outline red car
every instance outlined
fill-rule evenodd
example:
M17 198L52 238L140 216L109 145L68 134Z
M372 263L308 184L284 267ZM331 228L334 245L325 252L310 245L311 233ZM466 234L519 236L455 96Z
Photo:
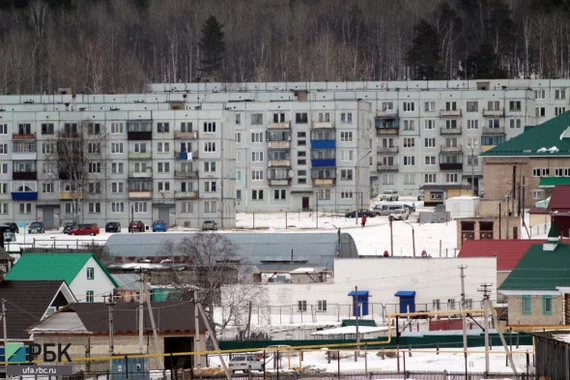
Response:
M94 236L99 234L100 232L99 228L92 225L82 224L84 225L80 225L76 228L72 229L67 232L68 235L89 235Z

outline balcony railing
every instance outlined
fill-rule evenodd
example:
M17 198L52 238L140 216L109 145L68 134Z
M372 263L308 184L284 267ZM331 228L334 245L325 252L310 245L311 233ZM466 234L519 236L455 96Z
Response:
M271 129L290 129L290 122L271 122L268 128Z
M185 132L175 131L174 134L174 138L177 139L197 139L198 137L198 133L197 131L193 131Z
M399 114L397 110L390 110L386 109L388 110L378 111L377 110L376 117L377 117L385 119L392 118L392 119L399 118Z
M287 178L289 179L268 179L268 185L271 186L291 186L291 178Z
M391 172L398 171L398 165L396 164L386 165L378 163L377 167L377 171L380 172Z
M462 170L463 166L463 163L441 163L439 164L440 170L449 170L458 171Z
M313 186L322 187L334 186L336 181L336 179L334 178L316 178L311 180L313 181L312 182Z
M492 117L503 117L505 112L504 109L495 110L483 109L483 116Z
M174 173L175 178L198 178L198 171L181 171L175 170Z
M321 121L313 121L312 123L312 127L313 129L324 128L334 128L334 126L333 122L329 121L325 122Z
M460 144L456 146L446 146L442 145L440 151L443 152L462 152L462 144Z
M501 126L494 128L496 127L490 127L486 126L482 128L482 134L485 135L504 135L505 133L505 127L501 125Z
M453 110L449 110L441 109L440 112L440 117L455 117L463 115L461 109Z
M398 153L399 149L399 147L397 146L390 146L388 147L378 147L377 153Z
M151 167L149 167L144 171L138 171L130 170L128 174L129 178L152 178L152 172Z
M269 160L268 162L268 166L271 167L290 167L291 165L291 160Z
M129 190L128 193L128 197L131 199L151 199L152 197L152 191L143 191Z
M37 180L37 172L35 171L31 172L13 172L13 180Z
M58 196L59 200L74 200L74 199L78 200L83 199L83 193L78 191L59 191Z
M17 201L24 201L37 200L38 191L15 191L15 192L11 192L12 200Z
M151 159L152 157L152 152L129 152L128 157L130 159Z
M269 141L267 142L269 150L270 149L290 149L291 145L290 141Z
M192 161L196 159L198 159L198 151L186 152L180 152L176 151L174 152L174 156L176 159L183 160Z
M448 128L444 127L440 128L440 134L443 135L453 135L460 134L462 133L462 129L461 126L459 126L455 128Z
M13 136L13 140L32 140L36 138L35 133L22 134L18 133L14 133Z
M196 191L189 191L187 192L174 192L174 198L177 199L198 199L199 193Z

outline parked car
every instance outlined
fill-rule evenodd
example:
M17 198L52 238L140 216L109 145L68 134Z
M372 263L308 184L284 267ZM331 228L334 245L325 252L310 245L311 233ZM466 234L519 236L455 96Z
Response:
M14 233L19 233L19 229L16 223L10 222L5 222L7 223L3 223L4 228L5 227L8 227L8 230Z
M264 369L264 362L252 354L247 353L245 354L238 354L232 357L229 362L229 368L232 372L241 371L247 373L252 370L263 371Z
M105 227L105 232L111 233L112 232L121 232L121 224L118 222L108 222Z
M89 224L82 224L77 227L77 228L69 230L67 234L70 235L87 235L94 236L99 234L100 232L99 228Z
M397 190L385 190L379 197L380 200L383 201L398 201L399 197L398 192Z
M423 201L424 199L424 193L422 192L420 192L417 197L418 202L419 201Z
M216 231L217 229L217 222L213 220L204 220L202 226L202 231Z
M77 223L66 223L63 228L63 231L61 231L65 234L67 234L70 230L75 229L79 226L78 225Z
M144 232L145 228L144 224L141 220L134 222L130 222L128 228L128 232Z
M364 216L369 217L374 217L377 215L369 210L363 209L359 209L358 212L358 217L360 218ZM356 211L350 211L345 214L345 217L350 218L354 218L356 215Z
M161 220L157 220L153 222L152 229L153 232L161 231L164 232L167 230L167 227L165 222Z
M405 206L401 204L385 204L381 206L379 210L375 210L376 215L387 216L391 215L397 219L407 219L409 214Z
M409 214L416 212L416 208L415 204L411 203L405 203L404 206L408 211Z
M4 238L4 242L11 242L16 241L16 238L15 233L9 230L7 230L3 232Z
M45 231L45 230L43 222L41 222L35 221L37 222L32 222L28 227L28 233L32 234L33 233L44 233Z

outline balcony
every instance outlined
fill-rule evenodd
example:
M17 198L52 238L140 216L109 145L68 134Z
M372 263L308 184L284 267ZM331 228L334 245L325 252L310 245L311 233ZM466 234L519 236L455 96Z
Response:
M37 172L35 171L31 172L13 172L13 180L37 180Z
M462 115L462 113L461 109L453 110L440 109L440 117L457 117Z
M175 150L174 155L175 159L191 161L198 159L198 151L186 152L176 152Z
M448 128L444 127L440 128L440 134L443 135L457 135L462 133L462 129L459 125L459 127L453 128Z
M387 109L386 110L380 111L377 112L376 115L377 118L390 119L395 119L399 118L399 114L397 110L393 110Z
M460 144L456 146L446 146L442 145L440 149L441 152L462 152L462 144Z
M83 160L83 152L60 151L59 151L58 154L58 159L61 161L79 161Z
M152 191L140 191L130 190L129 192L128 190L128 195L129 199L151 199L152 197Z
M83 199L83 193L78 191L60 191L58 194L58 199L61 200L79 200Z
M290 149L291 145L290 141L269 141L267 142L269 150L270 149Z
M399 120L400 119L396 118L376 117L374 121L377 135L399 135Z
M461 163L441 163L439 164L440 170L451 171L461 171L463 167L463 164Z
M269 160L268 162L268 166L271 167L291 167L291 161L289 160Z
M290 129L290 122L274 122L270 123L268 128L271 129Z
M287 178L289 179L268 179L268 185L271 186L291 186L291 178Z
M38 192L36 191L13 191L12 193L11 191L12 200L17 201L26 201L37 200L37 196Z
M326 129L324 128L329 129L334 128L334 124L332 122L328 121L324 122L325 121L313 121L312 124L312 129L319 129L321 128Z
M377 171L380 172L394 172L398 171L398 166L399 165L395 164L386 165L379 163L377 165Z
M36 138L35 133L23 134L18 134L14 133L13 136L13 140L33 140Z
M482 134L485 135L504 135L505 133L505 128L504 126L494 127L490 127L486 126L482 128Z
M130 141L135 141L152 140L152 133L151 131L145 132L138 131L134 132L128 132L127 135L127 139Z
M310 140L312 149L335 149L336 145L336 140Z
M198 137L198 132L196 131L183 132L175 131L174 134L174 138L177 139L197 139Z
M332 158L334 159L312 159L311 162L312 166L315 167L332 167L336 166L336 159Z
M129 152L128 157L130 159L151 159L152 157L152 152Z
M377 152L380 153L398 153L399 149L399 147L397 146L390 146L386 147L378 147Z
M334 186L336 181L336 179L334 178L313 178L312 181L313 186L318 187L327 187Z
M174 198L177 199L198 199L198 195L199 195L197 191L190 191L186 192L174 192Z
M150 165L146 170L142 171L138 171L130 170L128 174L128 177L131 178L152 178L152 171Z
M198 175L198 171L181 171L175 170L174 172L174 176L175 178L179 178L188 179L186 178L194 179L199 178Z
M505 113L504 109L495 110L483 109L483 116L492 117L503 117Z

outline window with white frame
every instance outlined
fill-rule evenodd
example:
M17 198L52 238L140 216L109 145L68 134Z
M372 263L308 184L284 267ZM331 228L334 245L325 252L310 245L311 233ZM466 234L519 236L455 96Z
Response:
M89 182L88 184L88 188L87 192L90 194L98 194L102 192L101 189L101 183L99 182Z
M448 111L453 111L457 110L457 103L454 101L447 101L445 104L445 110Z
M235 123L236 125L240 125L241 123L241 116L243 116L239 113L236 113L235 116Z
M496 129L500 128L500 119L489 119L488 122L488 128L491 129Z
M446 120L445 123L445 129L448 130L453 130L457 129L457 120Z
M263 200L263 190L253 189L252 190L251 195L251 199L254 200Z
M341 137L341 141L345 142L349 142L353 140L353 133L350 131L341 131L340 135Z
M42 143L42 153L45 154L51 154L56 152L55 143L49 142L45 143Z
M436 157L434 156L425 156L425 165L431 166L432 165L436 165Z
M466 112L478 112L478 101L467 101L466 104Z
M0 134L8 134L8 125L6 124L0 123Z
M121 122L112 122L111 125L111 134L123 134L124 132L124 124Z
M169 142L158 142L157 145L157 152L160 153L169 153Z
M404 156L403 158L403 162L404 166L414 166L415 164L415 156Z
M407 137L403 139L403 146L406 147L415 147L415 138L411 138Z
M556 107L554 108L555 112L555 116L558 116L566 112L566 108L562 106L563 107Z
M424 129L427 130L434 130L436 127L436 121L433 119L428 119L424 120Z
M499 111L500 109L500 101L488 101L488 102L487 106L489 111Z
M216 143L214 142L204 142L204 152L216 152Z
M479 124L477 119L469 119L471 120L467 120L467 129L470 130L475 130L479 128Z
M54 193L55 189L54 184L53 182L45 182L43 183L42 184L42 192L46 194L49 194Z
M424 182L427 183L436 183L437 181L437 177L436 173L426 173L424 176Z
M25 203L21 202L23 203L19 203L19 208L20 214L24 215L28 215L32 213L32 204L30 203Z
M318 300L317 303L317 311L327 311L327 301L325 300Z
M258 181L263 180L263 175L264 171L262 170L252 170L251 175L251 179L255 181Z
M192 143L190 142L180 142L180 152L191 152L192 150Z
M147 202L143 201L137 201L133 203L135 213L146 213L148 210L148 206Z
M216 181L206 181L205 180L204 185L205 192L216 192L216 185L217 185Z
M446 173L445 176L445 182L448 183L458 183L458 179L459 177L457 173Z
M205 161L204 164L204 172L215 172L216 170L216 162L214 161Z
M544 107L535 107L535 116L538 117L544 117L546 114L546 108Z
M341 189L341 199L353 199L353 190L351 189Z
M241 143L241 132L236 132L235 135L235 139L236 143Z
M99 162L90 162L88 165L88 172L91 173L100 173L101 171L101 163Z
M467 140L467 145L469 148L471 147L475 148L479 146L479 138L477 137L468 137Z
M216 132L216 122L203 122L203 132L209 133L213 133Z
M532 190L532 194L533 200L540 200L544 198L544 190L540 189L534 189L536 190Z
M91 213L101 213L101 203L99 202L89 202L88 207L88 212Z
M8 214L9 212L9 204L6 202L0 202L0 214Z
M124 144L119 142L120 143L111 143L111 153L113 154L117 154L124 153Z
M167 122L158 122L157 125L157 133L168 133L169 131L169 123Z
M181 213L193 213L193 202L191 201L184 201L180 203L180 207Z
M111 212L114 213L123 213L125 210L125 206L124 202L111 202Z
M0 174L7 174L8 172L8 163L1 163L0 166Z
M295 122L299 124L304 124L308 123L308 115L306 112L302 112L300 113L296 113L295 116ZM261 124L260 122L259 124Z
M114 174L122 174L124 171L124 163L121 162L117 163L115 162L111 164L111 173Z
M256 152L251 152L252 154L251 158L252 157L251 161L254 162L263 162L264 160L264 152L254 151Z
M8 144L6 143L2 144L0 144L0 154L4 155L8 154Z
M403 111L406 112L411 112L415 111L415 102L403 102Z
M285 200L286 198L286 190L284 189L274 189L274 199L277 200Z
M87 152L92 154L95 153L101 153L101 144L98 142L89 142L87 145Z
M413 131L415 127L414 124L414 120L404 120L403 123L404 127L403 129L407 131Z
M263 114L259 113L252 113L251 116L251 124L254 125L259 125L263 124Z
M307 311L307 301L305 300L299 300L298 303L298 311Z
M213 200L206 200L204 203L204 212L207 213L216 213L217 211L217 201Z
M157 182L157 188L159 192L169 192L170 190L170 182L168 181L161 181Z
M157 172L160 173L169 173L170 171L170 162L158 162L157 165Z
M136 142L138 143L134 143L134 152L137 153L146 153L147 151L147 143L141 142Z
M344 123L352 123L352 112L342 112L341 115L341 122Z
M353 179L353 170L351 169L341 169L341 177L340 179L344 181L352 181Z
M252 132L251 135L251 142L254 143L259 143L264 141L263 134L263 132Z
M404 184L407 185L411 185L415 184L415 174L413 173L404 173Z
M512 111L521 111L521 101L510 101L509 104L509 110Z
M435 101L428 101L424 102L424 112L434 112L435 110Z
M436 146L436 138L432 137L433 138L425 138L424 141L424 147L427 148L435 148Z
M353 150L341 150L340 153L340 157L341 161L353 161Z
M193 130L193 123L191 122L181 122L180 124L180 128L181 132L185 133L194 131Z
M111 185L111 192L114 193L123 193L124 191L124 186L125 186L124 182L112 182Z
M330 113L328 112L319 112L318 115L318 122L330 122Z
M557 89L555 90L555 94L554 98L557 100L560 99L564 99L566 98L565 93L566 95L566 90L564 89Z
M521 119L510 119L510 128L513 129L520 129L521 127Z
M180 187L182 192L190 192L194 191L194 182L190 181L184 181L180 182Z
M395 181L395 176L391 173L384 173L386 174L382 174L381 181L382 179L382 185L394 185Z
M535 95L535 99L545 99L546 93L545 89L539 89L534 91Z
M382 111L390 111L394 110L394 106L393 102L382 102Z
M322 188L318 190L318 199L321 200L330 200L331 198L331 193L330 189L326 188Z
M93 303L94 301L94 291L90 290L87 290L86 293L86 303Z

